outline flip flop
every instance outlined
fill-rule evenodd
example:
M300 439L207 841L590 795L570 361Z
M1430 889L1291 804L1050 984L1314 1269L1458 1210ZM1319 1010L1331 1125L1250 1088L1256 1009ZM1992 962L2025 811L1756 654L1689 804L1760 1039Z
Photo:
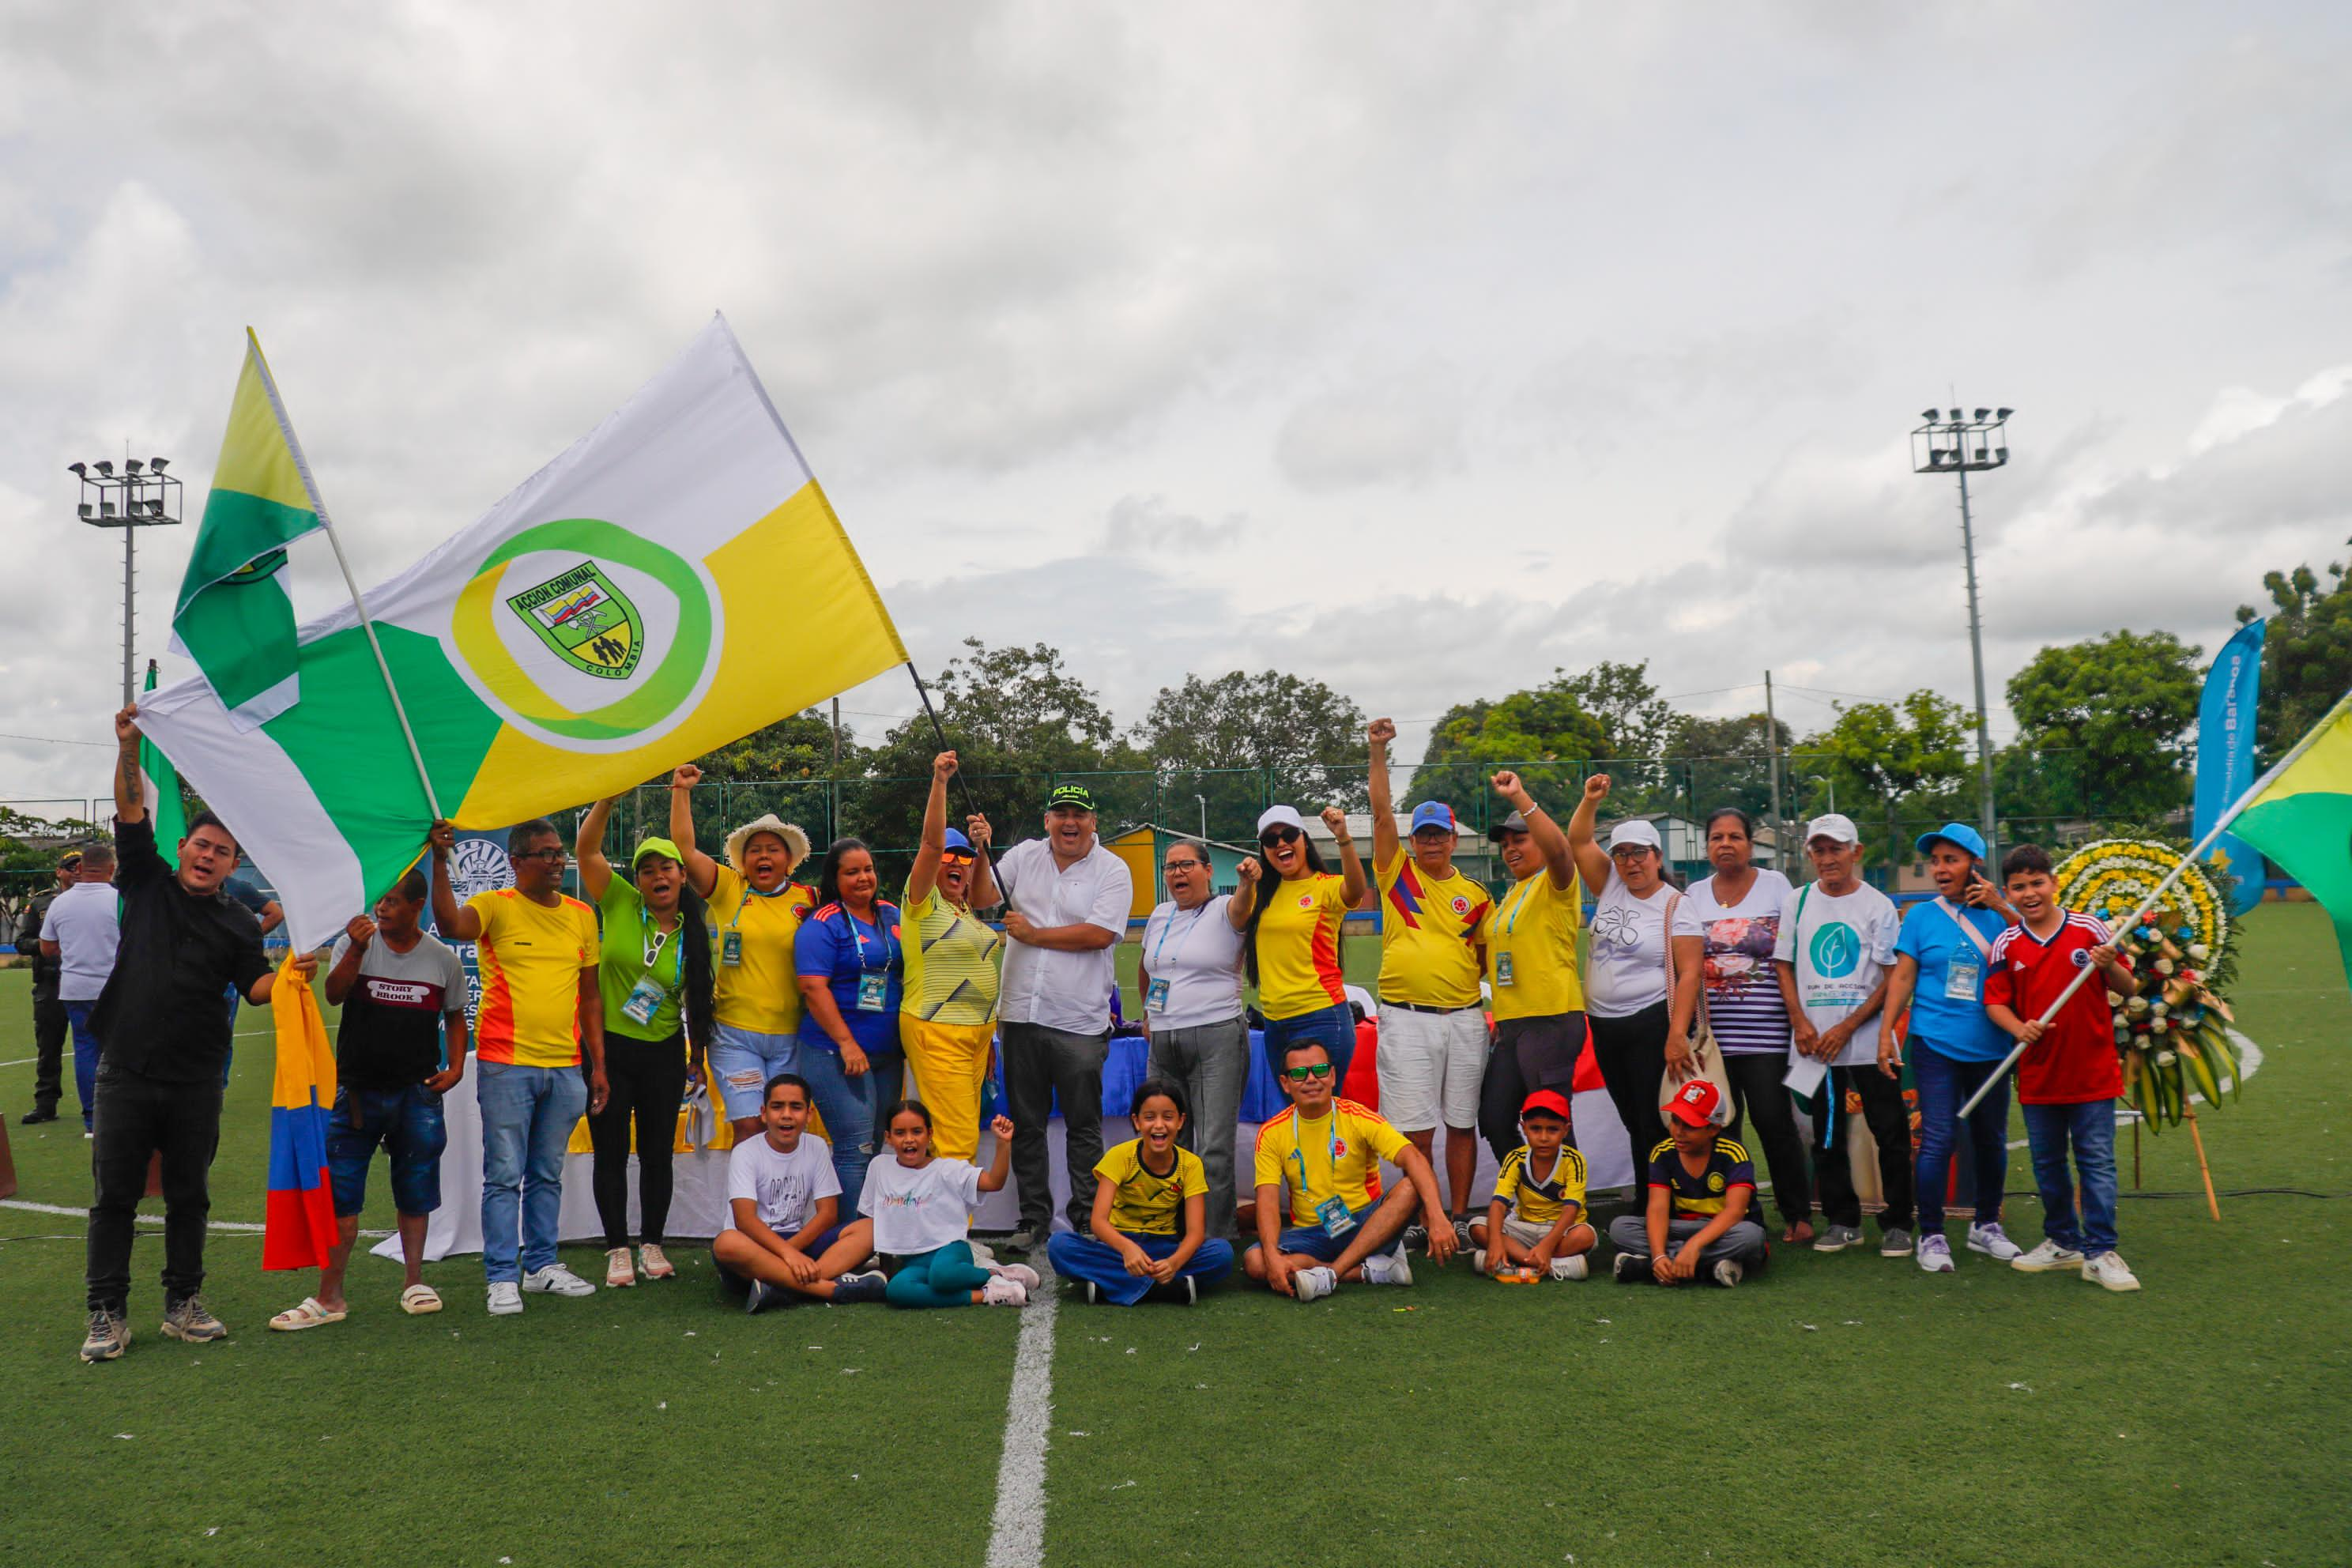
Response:
M344 1310L329 1310L314 1298L306 1298L299 1305L277 1314L268 1321L268 1329L283 1331L297 1331L341 1321L348 1315Z
M405 1288L400 1296L400 1304L404 1311L413 1316L437 1312L442 1310L443 1302L436 1290L428 1285L419 1283Z

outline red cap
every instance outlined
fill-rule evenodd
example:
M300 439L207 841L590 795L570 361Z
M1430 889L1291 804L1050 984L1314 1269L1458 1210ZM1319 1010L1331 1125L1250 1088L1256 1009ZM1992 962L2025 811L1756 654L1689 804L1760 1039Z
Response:
M1549 1111L1565 1121L1573 1121L1570 1102L1558 1091L1550 1089L1538 1089L1528 1096L1521 1108L1521 1118L1536 1110Z
M1666 1106L1671 1114L1694 1128L1723 1124L1726 1120L1724 1100L1720 1090L1710 1081L1703 1078L1695 1078L1681 1085Z

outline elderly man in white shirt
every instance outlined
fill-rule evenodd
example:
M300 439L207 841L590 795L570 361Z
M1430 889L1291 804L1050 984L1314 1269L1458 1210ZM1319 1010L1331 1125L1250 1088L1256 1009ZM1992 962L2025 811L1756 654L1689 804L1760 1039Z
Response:
M1015 1129L1012 1158L1020 1206L1020 1227L1008 1245L1013 1251L1043 1247L1053 1228L1047 1120L1056 1096L1064 1118L1071 1226L1083 1234L1090 1224L1096 1179L1093 1169L1101 1157L1101 1083L1110 1032L1109 1005L1116 984L1115 947L1124 933L1133 894L1127 863L1099 844L1091 795L1081 785L1065 784L1051 792L1045 815L1045 838L1024 841L1003 854L993 871L1009 904L1000 1005L1006 1095Z

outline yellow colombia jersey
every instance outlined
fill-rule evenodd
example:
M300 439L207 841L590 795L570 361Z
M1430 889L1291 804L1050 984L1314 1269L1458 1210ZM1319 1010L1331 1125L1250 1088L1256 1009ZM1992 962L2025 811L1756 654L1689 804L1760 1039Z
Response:
M1547 1179L1538 1184L1529 1173L1530 1151L1524 1144L1507 1156L1498 1172L1492 1196L1511 1205L1515 1217L1528 1224L1548 1226L1558 1221L1565 1205L1573 1204L1580 1212L1585 1208L1586 1166L1582 1155L1574 1148L1562 1146Z
M1319 1226L1318 1205L1336 1194L1353 1211L1376 1203L1381 1193L1378 1163L1384 1158L1393 1162L1410 1142L1379 1113L1346 1099L1334 1099L1331 1114L1310 1121L1302 1120L1293 1106L1261 1126L1255 1152L1255 1185L1278 1185L1287 1180L1291 1188L1293 1226L1307 1227Z
M541 906L509 888L478 893L465 904L480 917L482 934L477 949L481 994L474 1034L478 1058L483 1062L560 1068L579 1063L578 1018L581 972L599 963L600 942L594 911L582 900L562 895L554 907Z
M953 1025L986 1025L992 1020L999 992L998 952L1003 939L986 922L950 903L935 886L923 900L902 904L902 947L905 963L902 1011L924 1021Z
M1375 867L1375 878L1381 899L1382 958L1378 992L1381 1000L1456 1009L1478 1004L1481 970L1475 944L1482 940L1493 901L1483 887L1454 869L1444 879L1430 879L1404 849L1384 868Z
M760 1034L791 1034L798 1030L803 1010L793 952L799 926L816 906L814 889L789 881L773 895L759 894L734 868L719 863L707 917L714 943L715 1015L719 1023ZM731 966L723 962L730 932L739 934L740 963Z
M1097 1176L1114 1185L1109 1217L1113 1228L1135 1234L1177 1237L1183 1233L1185 1204L1191 1196L1206 1194L1205 1169L1197 1154L1180 1146L1174 1149L1175 1165L1167 1177L1155 1175L1142 1165L1142 1146L1140 1138L1128 1141L1108 1151L1094 1168Z
M1583 1010L1584 1003L1577 964L1576 936L1581 919L1581 888L1572 877L1567 889L1556 888L1546 868L1508 888L1488 918L1486 935L1493 1010L1496 1019L1546 1016Z
M1268 900L1255 935L1260 1010L1269 1019L1287 1019L1345 1003L1339 959L1340 927L1346 912L1343 878L1333 873L1310 873L1297 879L1276 879L1262 896Z

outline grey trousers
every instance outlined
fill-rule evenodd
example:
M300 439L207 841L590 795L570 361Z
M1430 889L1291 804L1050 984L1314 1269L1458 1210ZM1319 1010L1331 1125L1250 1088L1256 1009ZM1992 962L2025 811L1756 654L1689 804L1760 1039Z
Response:
M1751 1270L1762 1263L1767 1255L1767 1237L1763 1227L1752 1220L1741 1219L1701 1252L1701 1278L1719 1259L1730 1258ZM1652 1257L1645 1215L1631 1214L1619 1215L1609 1226L1610 1240L1619 1251L1646 1260ZM1678 1218L1669 1220L1669 1245L1685 1240L1705 1227L1706 1221Z
M1041 1246L1053 1227L1048 1122L1057 1097L1065 1125L1066 1166L1071 1194L1066 1214L1075 1231L1089 1235L1097 1178L1094 1169L1102 1157L1101 1116L1102 1072L1110 1035L1078 1035L1034 1024L1008 1022L1003 1026L1004 1081L1009 1113L1015 1125L1012 1155L1022 1226L1034 1234Z
M1232 1019L1192 1027L1152 1029L1150 1038L1150 1064L1152 1074L1173 1079L1183 1087L1190 1105L1181 1142L1202 1158L1207 1181L1206 1224L1209 1237L1233 1237L1235 1226L1235 1124L1250 1058L1245 1020L1238 1016Z

